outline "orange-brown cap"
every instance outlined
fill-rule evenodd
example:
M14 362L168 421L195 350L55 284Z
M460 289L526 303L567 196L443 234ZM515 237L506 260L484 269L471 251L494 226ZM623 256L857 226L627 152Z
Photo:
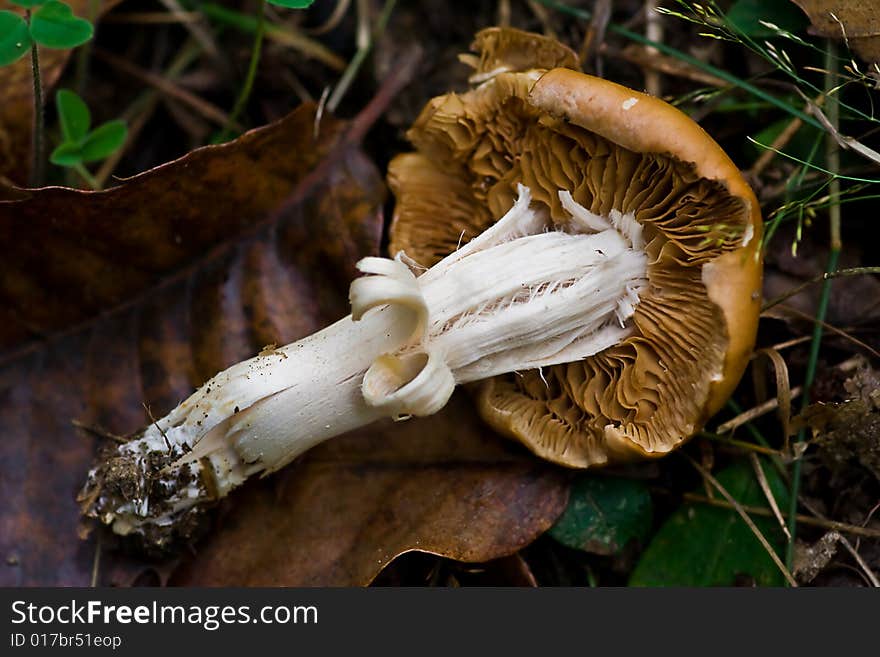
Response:
M557 194L564 189L594 214L632 213L642 225L647 241L649 285L635 311L632 334L617 345L582 361L495 377L476 385L479 412L496 430L519 439L541 457L569 466L581 467L667 453L699 430L724 403L741 377L754 344L759 314L762 266L759 247L762 227L759 203L731 160L701 127L680 111L654 97L566 68L526 67L527 51L552 52L552 48L534 46L546 37L496 29L477 36L476 47L496 49L478 58L479 86L464 94L449 94L431 100L407 135L418 151L396 157L389 166L389 180L397 201L391 234L391 252L402 250L421 264L430 265L499 219L513 204L517 182L530 187L533 199L548 206L552 222L563 229L568 221Z

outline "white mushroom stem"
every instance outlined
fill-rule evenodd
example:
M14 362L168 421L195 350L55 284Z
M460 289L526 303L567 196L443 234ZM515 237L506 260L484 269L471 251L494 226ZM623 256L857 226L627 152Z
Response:
M568 192L560 192L560 201L571 217L565 231L551 229L546 209L531 206L529 190L520 185L518 202L495 225L417 277L400 254L397 259L365 258L357 266L365 275L351 283L352 314L314 335L280 348L267 350L216 375L168 415L147 428L138 439L121 446L118 451L146 466L149 453L171 451L176 460L157 474L166 496L159 508L151 509L148 484L113 509L98 499L95 514L123 534L140 529L146 522L161 526L175 523L175 516L206 499L222 497L254 473L275 471L318 443L384 417L427 416L443 408L456 385L505 373L580 360L615 344L631 332L628 323L646 283L647 260L640 225L632 216L613 211L608 218L596 216L575 202Z

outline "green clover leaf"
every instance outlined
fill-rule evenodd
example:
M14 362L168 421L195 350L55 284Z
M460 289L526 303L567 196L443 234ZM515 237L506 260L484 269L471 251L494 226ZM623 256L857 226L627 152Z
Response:
M84 101L76 94L70 90L62 89L56 93L56 106L61 127L65 142L79 142L88 134L91 123L90 111Z
M121 120L113 120L101 125L89 134L83 141L80 148L81 157L83 162L91 162L103 160L123 146L127 137L127 127L125 122Z
M32 42L26 21L16 13L4 10L0 12L0 66L10 64L18 60L30 49Z
M74 15L70 6L58 0L49 0L34 12L31 19L30 32L32 38L39 44L49 48L63 49L74 48L86 42L92 38L94 29L90 22Z
M267 0L270 4L281 7L291 9L304 9L309 7L313 4L314 0Z
M26 9L30 9L37 6L43 4L46 0L7 0L12 4Z

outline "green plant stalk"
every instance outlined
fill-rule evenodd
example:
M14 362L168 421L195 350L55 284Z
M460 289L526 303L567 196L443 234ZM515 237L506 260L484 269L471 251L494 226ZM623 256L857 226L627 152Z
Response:
M262 47L265 31L265 10L266 0L260 0L254 41L248 69L244 83L226 124L221 133L220 141L224 141L231 135L233 126L244 109L252 92L261 56Z
M812 340L803 389L802 410L810 404L809 390L815 378L825 319L830 298L832 278L828 277L823 283L812 336ZM791 492L788 527L790 537L786 551L786 563L790 570L793 563L797 521L797 509L802 467L802 459L796 459L793 465L791 479ZM841 236L841 220L840 205L832 204L829 208L830 238L830 250L825 273L830 274L836 271L842 247ZM836 46L829 40L827 46L825 61L826 73L825 81L826 91L834 88L836 69ZM839 147L833 135L828 134L826 144L826 153L828 168L833 173L840 169ZM839 122L839 106L837 97L830 93L825 100L829 120L835 130ZM831 180L830 193L832 198L839 196L840 190L840 181L836 177ZM802 429L798 432L796 440L799 444L806 439L806 430Z
M335 111L338 105L372 48L377 36L383 33L397 0L386 0L378 19L372 35L366 46L357 50L327 101L327 107L331 112Z
M92 190L97 191L101 190L101 185L98 181L88 170L82 163L80 163L73 166L72 168L89 186Z
M32 77L33 83L34 113L32 143L33 156L31 175L31 187L39 187L43 185L45 174L45 122L41 76L37 43L33 42L31 46ZM31 18L31 13L29 9L25 14L29 25Z

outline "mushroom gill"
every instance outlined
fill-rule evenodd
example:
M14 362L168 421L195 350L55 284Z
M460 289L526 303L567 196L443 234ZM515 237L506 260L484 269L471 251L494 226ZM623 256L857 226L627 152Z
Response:
M534 203L545 205L554 228L566 230L571 214L564 209L560 190L595 215L632 214L642 227L648 258L648 286L634 312L632 333L614 346L576 362L497 376L474 385L481 415L500 432L519 439L540 456L567 466L581 467L667 453L698 430L723 403L742 374L756 332L761 266L757 250L761 226L757 201L723 151L690 119L661 101L596 78L565 69L547 70L540 65L559 44L535 35L495 28L479 34L474 44L481 56L462 59L478 68L472 79L480 84L466 93L445 95L430 100L407 135L417 151L396 157L389 166L389 181L396 200L390 248L427 267L481 233L513 207L518 183L529 187ZM571 68L573 60L558 55L555 61ZM540 62L527 57L529 52L542 53Z

